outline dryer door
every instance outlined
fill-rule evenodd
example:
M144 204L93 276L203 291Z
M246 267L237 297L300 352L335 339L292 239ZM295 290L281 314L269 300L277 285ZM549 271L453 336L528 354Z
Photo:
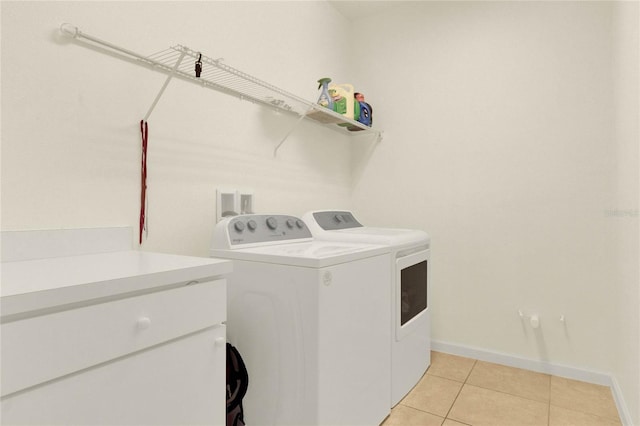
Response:
M427 249L396 258L394 318L396 340L400 341L406 336L420 328L420 324L424 322L428 308L429 279L429 266L430 250Z

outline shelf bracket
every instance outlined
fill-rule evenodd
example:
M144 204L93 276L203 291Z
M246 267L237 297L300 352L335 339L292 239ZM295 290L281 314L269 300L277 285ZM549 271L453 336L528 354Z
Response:
M293 131L297 128L301 121L305 118L306 114L304 114L299 117L291 128L284 136L274 149L273 156L276 157L278 151L282 144L286 141Z
M172 78L174 77L175 73L183 59L186 53L186 52L182 51L180 55L172 69L171 73L167 77L163 85L160 90L149 109L144 118L145 123L146 122L160 99Z
M130 58L141 60L146 63L155 66L160 65L164 65L136 53L82 32L76 27L68 23L63 23L60 27L60 31L67 36L77 40L84 39L96 44L109 48L111 50ZM167 78L146 114L144 118L144 122L148 119L171 80L175 74L186 53L185 51L182 51L176 62L168 74Z

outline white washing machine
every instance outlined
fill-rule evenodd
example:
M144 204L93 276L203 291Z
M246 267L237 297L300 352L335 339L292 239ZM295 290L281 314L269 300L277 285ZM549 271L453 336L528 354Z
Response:
M390 246L392 275L390 282L391 318L391 387L391 407L395 406L418 382L430 365L430 352L431 348L429 296L430 292L430 236L422 230L366 227L359 223L350 211L325 211L306 212L303 218L316 240L368 243Z
M293 216L277 215L242 215L219 221L214 231L211 256L233 260L233 272L228 279L228 298L227 333L229 342L238 348L247 366L249 377L249 389L243 401L246 423L250 425L379 425L389 414L391 352L388 345L390 312L388 283L391 278L389 247L371 244L316 241L303 221Z

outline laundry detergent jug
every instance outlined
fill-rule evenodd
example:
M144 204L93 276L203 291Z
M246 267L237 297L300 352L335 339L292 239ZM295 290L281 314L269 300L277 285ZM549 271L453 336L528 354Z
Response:
M355 119L354 112L354 87L350 84L332 84L328 86L329 93L333 100L333 110L338 113L350 119Z

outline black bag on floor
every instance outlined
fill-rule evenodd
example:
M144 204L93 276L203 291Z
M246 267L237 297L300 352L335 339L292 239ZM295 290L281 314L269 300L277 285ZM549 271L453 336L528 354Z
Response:
M245 426L242 400L246 393L248 388L248 374L244 362L237 349L228 342L226 345L226 411L227 415L226 422L226 426Z

